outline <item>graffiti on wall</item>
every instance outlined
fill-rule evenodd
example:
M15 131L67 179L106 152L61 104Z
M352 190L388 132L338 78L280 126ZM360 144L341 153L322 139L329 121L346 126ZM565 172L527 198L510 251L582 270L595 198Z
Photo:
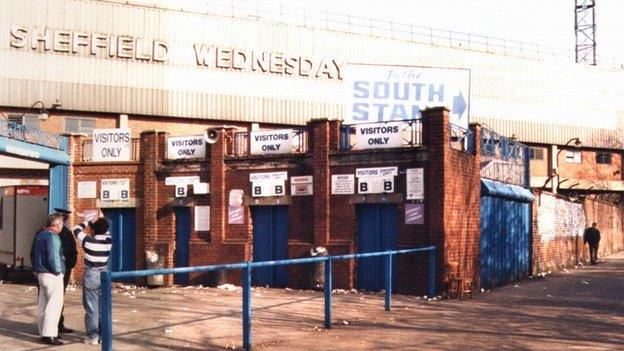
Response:
M539 206L537 212L537 232L543 242L553 240L558 237L569 237L582 236L586 222L585 214L583 210L582 204L573 202L549 194L541 193L539 200Z

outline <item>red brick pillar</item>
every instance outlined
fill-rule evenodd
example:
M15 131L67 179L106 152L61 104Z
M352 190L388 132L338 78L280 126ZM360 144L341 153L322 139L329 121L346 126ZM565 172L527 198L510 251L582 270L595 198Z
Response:
M311 134L311 150L313 154L313 176L314 228L314 245L327 246L330 236L330 215L331 189L330 152L338 149L338 142L340 125L338 121L330 121L327 119L314 119L308 123L308 130Z
M425 223L428 229L430 243L436 247L436 291L440 292L444 276L445 262L446 229L445 222L445 185L451 176L447 168L450 152L450 133L449 110L442 107L436 107L422 111L423 135L423 143L427 150L427 157L428 161L425 173Z
M137 252L136 257L137 261L137 269L145 268L145 250L156 250L159 255L164 255L165 267L170 266L173 249L170 244L168 238L159 238L158 221L157 213L160 207L158 202L159 196L158 188L157 171L162 161L165 157L166 135L164 132L154 131L143 131L140 136L140 156L143 167L139 178L140 182L135 186L143 188L141 206L137 214L137 237L140 238L137 242ZM165 283L169 286L172 282L170 276L165 276Z
M225 238L226 233L225 228L225 224L227 221L227 212L228 200L226 192L225 176L226 168L224 161L226 154L227 147L226 138L227 133L225 129L219 129L217 141L210 145L210 212L210 242L218 245L222 243Z
M67 203L68 209L75 211L76 201L76 188L75 169L73 165L78 162L82 162L82 146L84 138L84 135L71 133L69 134L64 134L62 135L68 138L68 147L67 152L68 152L71 164L68 166ZM75 212L74 215L70 215L68 221L70 228L77 224L82 218L75 218Z

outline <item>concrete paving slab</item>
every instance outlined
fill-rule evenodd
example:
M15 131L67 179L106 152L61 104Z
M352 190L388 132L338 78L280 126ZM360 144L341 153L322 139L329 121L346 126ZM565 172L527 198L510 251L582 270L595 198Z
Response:
M394 296L392 312L384 312L384 294L358 293L339 291L334 294L333 329L323 329L323 296L322 292L281 289L255 288L252 294L253 311L252 332L254 350L443 350L469 349L492 350L624 350L624 252L603 259L598 266L586 266L531 279L477 295L471 300L429 300L413 296ZM241 288L231 290L199 287L180 287L153 289L119 286L113 295L114 350L217 350L242 349L241 303ZM80 288L68 292L66 298L66 325L76 329L78 333L62 335L66 345L54 347L39 344L36 325L36 286L0 283L0 350L96 350L100 347L81 344L84 328Z

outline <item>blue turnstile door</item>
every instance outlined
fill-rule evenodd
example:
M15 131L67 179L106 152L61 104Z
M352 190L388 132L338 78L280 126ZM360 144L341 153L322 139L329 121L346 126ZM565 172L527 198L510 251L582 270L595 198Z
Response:
M175 267L188 267L190 262L189 259L189 245L191 225L190 216L190 207L177 207L175 210L175 220L176 225L175 229L176 239L174 261ZM185 285L189 283L189 274L176 274L173 281L177 284Z
M397 233L397 206L394 204L363 204L356 207L357 223L357 252L362 253L383 251L396 249ZM379 291L385 288L385 256L378 256L380 257L362 258L357 260L357 288L372 291ZM396 271L396 260L394 257L393 262L393 287L396 280L394 272Z
M252 206L253 238L253 261L256 262L288 259L287 245L288 241L290 224L288 206ZM268 267L254 268L252 272L252 284L258 286L285 287L288 281L288 270L287 266L272 266Z
M109 267L111 271L127 271L136 269L135 262L135 212L134 208L116 208L112 209L103 209L104 216L110 220L110 232L113 239L113 247L109 263Z

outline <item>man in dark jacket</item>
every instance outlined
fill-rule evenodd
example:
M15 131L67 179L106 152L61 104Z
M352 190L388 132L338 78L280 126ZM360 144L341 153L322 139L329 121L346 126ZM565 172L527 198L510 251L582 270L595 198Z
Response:
M65 224L59 234L61 241L63 254L65 259L66 267L66 272L63 279L65 293L70 279L72 270L75 266L77 261L77 250L74 236L70 229ZM75 330L65 327L64 322L65 319L63 314L64 308L63 308L58 325L59 333L71 333ZM63 216L64 222L66 224L71 211L59 208L54 208L55 211Z
M599 243L601 237L600 232L597 227L597 223L593 222L591 227L586 229L583 236L584 244L589 244L589 249L591 265L595 265L597 263L597 259Z
M34 245L32 259L33 269L37 276L39 287L37 314L37 321L41 342L51 345L60 345L64 344L58 338L58 321L60 317L64 299L63 286L63 278L65 271L65 262L62 254L61 243L58 233L62 230L63 224L62 216L58 214L53 214L48 216L46 223L46 227L35 235Z
M77 260L77 250L74 236L70 229L63 225L61 232L58 234L61 242L62 253L65 263L66 270L63 279L63 285L64 287L63 292L65 293L67 288L73 267L75 267ZM64 322L64 304L63 306L58 324L58 333L71 333L75 330L65 327ZM71 211L55 207L56 215L62 216L64 223L67 223L68 216ZM45 227L38 230L33 241L30 254L31 262L34 262L35 248L35 242L37 234L45 229Z

